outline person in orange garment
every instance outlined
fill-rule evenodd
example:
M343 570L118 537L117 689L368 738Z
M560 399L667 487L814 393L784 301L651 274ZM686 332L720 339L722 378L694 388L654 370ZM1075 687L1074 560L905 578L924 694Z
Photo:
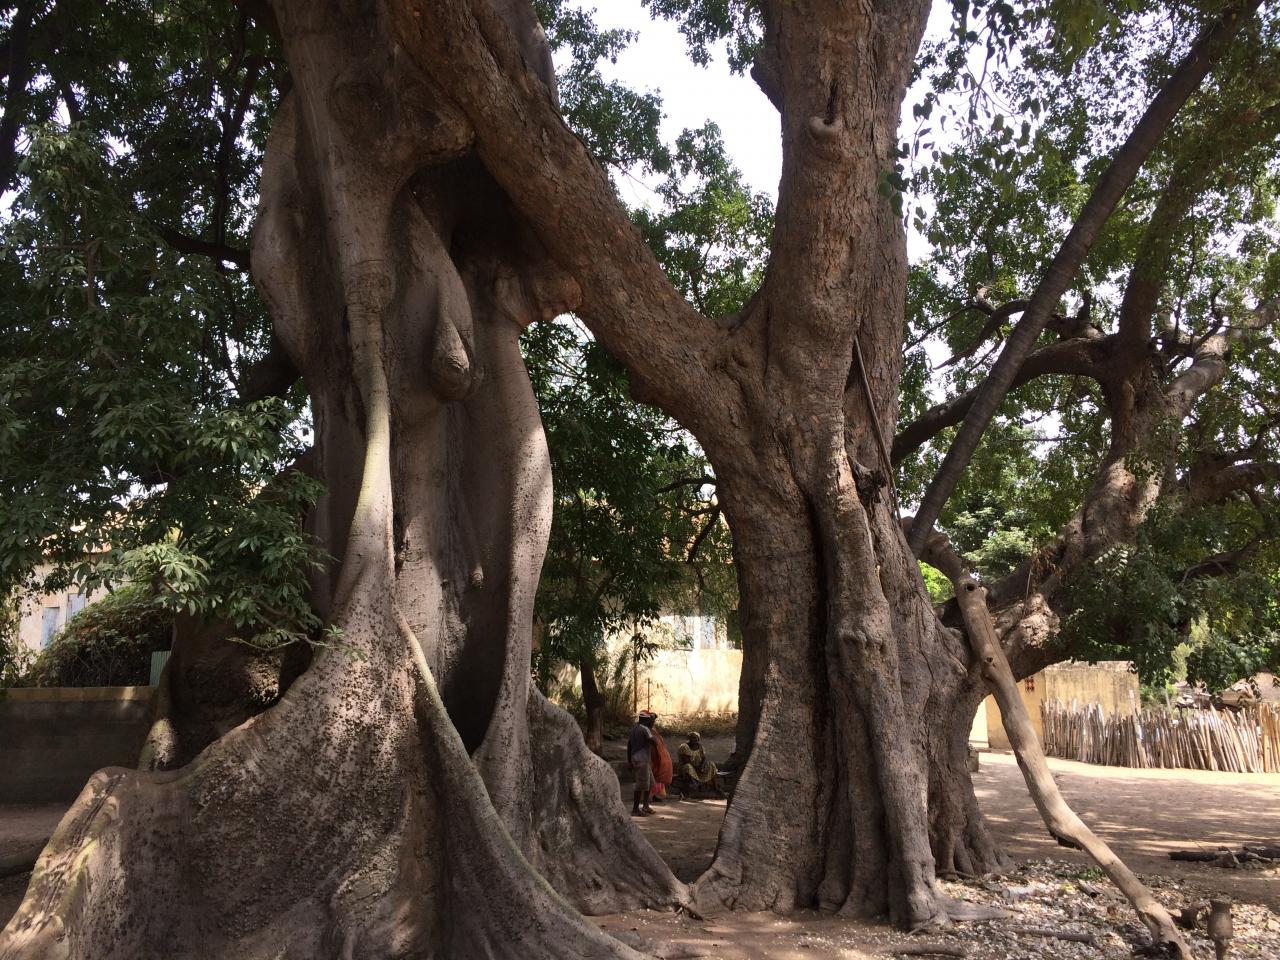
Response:
M663 803L662 797L666 795L673 780L674 768L671 756L665 746L664 739L656 727L657 714L651 714L654 724L651 728L653 736L653 742L650 757L653 784L651 790L652 803Z

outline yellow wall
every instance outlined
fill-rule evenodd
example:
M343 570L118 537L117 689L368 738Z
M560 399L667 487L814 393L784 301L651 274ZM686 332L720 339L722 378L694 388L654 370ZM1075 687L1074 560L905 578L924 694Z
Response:
M661 650L641 671L638 686L639 708L652 710L661 715L732 714L737 712L738 687L742 664L742 651L729 649Z
M1106 715L1129 715L1139 706L1139 688L1137 675L1131 671L1129 663L1122 661L1105 661L1094 664L1070 662L1054 665L1019 683L1019 688L1037 735L1043 740L1043 724L1039 706L1047 698L1068 704L1075 702L1082 705L1098 703ZM988 696L978 711L986 713L988 743L994 749L1009 749L1010 745L1002 725L1001 712L993 697Z
M55 608L59 611L57 621L59 631L65 626L73 610L74 600L79 594L79 588L74 585L60 592L28 597L22 602L19 629L19 637L22 645L32 652L38 652L42 647L44 612L46 608ZM86 605L102 598L108 591L104 588L98 588L85 598ZM36 577L43 578L48 572L48 568L37 568Z

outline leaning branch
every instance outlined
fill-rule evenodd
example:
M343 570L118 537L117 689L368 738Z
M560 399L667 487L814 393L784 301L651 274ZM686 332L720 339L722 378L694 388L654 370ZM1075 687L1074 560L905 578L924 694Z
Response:
M1214 64L1225 54L1243 22L1257 10L1261 0L1247 0L1228 9L1217 23L1202 33L1109 164L1058 251L975 398L954 441L924 497L907 542L918 556L943 507L973 456L979 442L1062 296L1128 187L1182 105L1199 86Z
M951 548L944 535L933 531L927 541L928 561L951 578L969 644L1001 710L1002 721L1031 796L1050 833L1059 840L1084 850L1128 899L1157 944L1182 960L1191 960L1192 955L1168 912L1124 863L1068 806L1055 782L1008 661L994 630L984 591Z

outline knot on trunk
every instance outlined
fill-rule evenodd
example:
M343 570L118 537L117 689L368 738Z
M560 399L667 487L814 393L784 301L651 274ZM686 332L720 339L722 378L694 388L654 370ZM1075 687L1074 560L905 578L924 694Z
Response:
M868 468L854 460L853 469L855 484L859 499L864 506L869 508L880 500L880 490L888 486L888 477L880 467Z

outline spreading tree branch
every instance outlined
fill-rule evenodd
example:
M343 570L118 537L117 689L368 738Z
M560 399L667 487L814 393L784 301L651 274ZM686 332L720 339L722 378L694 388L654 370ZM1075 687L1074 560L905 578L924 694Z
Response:
M1264 486L1280 484L1280 462L1268 461L1256 461L1229 465L1206 476L1193 473L1190 484L1189 497L1191 504L1203 504L1220 503L1236 493L1250 491Z
M1178 160L1161 193L1146 228L1120 305L1118 321L1119 347L1116 359L1123 363L1141 362L1145 355L1142 349L1151 336L1153 320L1170 271L1170 259L1182 239L1178 228L1211 181L1211 176L1229 160L1252 146L1275 138L1280 120L1280 106L1274 106L1260 113L1250 106L1243 109L1233 102L1199 127L1199 136L1180 150Z
M9 187L16 172L17 160L17 143L26 91L35 71L30 52L31 27L38 4L32 0L18 4L13 17L7 52L7 81L3 116L0 120L0 193Z
M1181 581L1215 578L1234 575L1240 569L1241 565L1255 553L1265 538L1257 536L1241 547L1211 556L1188 568L1182 574Z
M991 371L978 390L956 438L924 496L908 541L917 554L972 458L980 440L1057 305L1123 195L1183 104L1229 48L1242 23L1256 11L1261 0L1248 0L1228 8L1217 22L1203 32L1151 104L1103 173L1064 242L1055 255Z
M248 271L250 267L250 255L248 251L221 243L216 243L195 238L165 226L157 226L156 229L161 238L171 247L181 253L210 257L220 262L233 264L239 271Z
M1107 352L1108 341L1104 339L1082 338L1051 344L1036 351L1026 358L1010 385L1010 389L1015 389L1037 378L1048 375L1077 375L1097 377ZM965 393L932 407L903 429L893 440L892 459L895 466L930 439L945 429L962 422L971 409L981 388L975 387Z

